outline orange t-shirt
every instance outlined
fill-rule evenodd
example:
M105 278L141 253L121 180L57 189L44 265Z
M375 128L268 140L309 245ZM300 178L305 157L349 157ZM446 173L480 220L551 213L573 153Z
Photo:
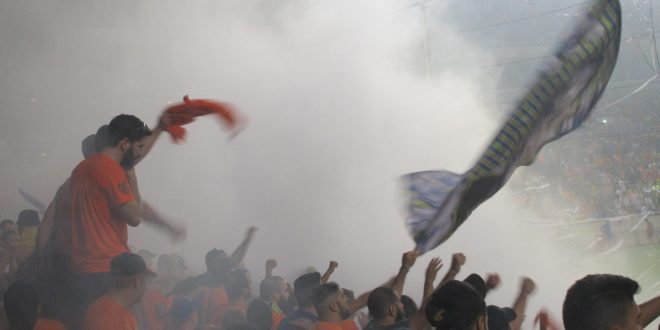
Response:
M173 297L165 298L159 288L152 288L145 294L140 303L140 326L147 330L162 330L165 325L166 314L161 316L158 311L167 313L172 305Z
M63 323L59 321L50 319L40 319L42 318L38 319L36 324L34 328L34 330L66 330L66 328Z
M351 319L348 319L341 322L341 326L343 330L359 330L359 329L355 321Z
M276 330L279 326L279 325L284 318L284 317L285 316L280 313L274 311L270 311L272 312L272 317L273 323L272 330Z
M83 325L83 330L137 330L138 328L137 321L131 312L112 298L104 295L94 302L87 310Z
M316 327L317 330L343 330L343 328L341 325L329 322L326 322L318 321Z
M131 191L125 171L118 163L108 156L101 154L96 154L81 162L74 170L71 176L71 209L70 214L72 271L81 273L109 272L112 258L122 253L130 251L127 242L128 238L126 222L116 216L116 210L124 204L136 199Z
M229 299L223 286L215 288L205 288L201 295L201 301L199 313L200 324L205 325L210 324L219 325L223 315L229 306Z

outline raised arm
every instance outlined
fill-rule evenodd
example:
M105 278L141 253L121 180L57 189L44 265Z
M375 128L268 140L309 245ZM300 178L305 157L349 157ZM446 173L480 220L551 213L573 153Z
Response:
M146 223L154 226L158 228L166 231L170 236L173 242L179 241L185 238L186 234L186 230L184 228L180 228L166 220L159 214L156 211L152 206L145 201L143 201L142 204L141 217Z
M411 317L410 322L410 326L411 330L416 330L427 329L431 326L426 318L425 313L426 305L431 295L435 288L433 284L435 282L438 273L442 266L442 261L438 258L433 258L430 262L427 268L426 273L424 284L424 291L423 296L422 303L420 307Z
M536 285L532 279L527 277L523 277L521 284L519 293L512 307L512 308L516 313L517 316L515 320L511 322L511 330L517 330L521 329L522 324L525 318L525 312L527 304L528 296L535 291Z
M402 259L402 264L398 274L392 279L383 285L390 287L401 295L407 274L410 269L414 264L416 260L417 255L415 251L410 251L403 254ZM356 312L363 308L367 305L368 298L373 290L364 293L357 297L354 301L349 304L349 309L351 312L351 314Z
M338 266L338 263L335 261L330 261L328 268L325 273L321 276L321 283L324 284L328 282L331 276L334 272Z
M265 265L266 269L265 276L266 279L269 278L273 277L273 269L277 267L277 261L274 259L271 259L267 260Z
M466 260L465 254L461 253L454 253L452 256L452 261L451 266L447 273L442 280L440 284L440 286L451 280L455 279L456 275L460 272L461 268L464 264Z
M256 227L249 227L244 239L241 243L231 255L230 257L232 262L235 267L239 266L242 262L246 254L250 244L253 239L257 229Z
M144 144L140 158L136 159L135 164L136 165L144 159L151 150L160 136L163 131L163 127L166 127L171 124L171 116L165 111L160 117L157 124L155 128L151 130L151 134L143 139Z
M417 253L414 251L410 251L403 254L400 269L391 286L392 289L396 291L400 295L402 295L407 275L410 269L416 263Z
M142 207L142 203L140 195L139 190L137 179L134 168L126 171L126 175L129 186L132 193L135 197L135 200L127 202L123 204L119 207L119 214L122 219L129 225L135 227L139 225L141 221Z
M501 283L501 279L498 273L491 273L487 274L486 285L487 291L486 293L497 288Z
M642 327L645 327L656 319L660 316L660 295L654 298L639 305L640 311L641 313L640 322L642 325Z
M425 280L424 284L423 297L422 301L424 301L430 296L434 289L434 283L437 277L439 270L443 267L442 260L436 257L432 259L427 267L426 272Z

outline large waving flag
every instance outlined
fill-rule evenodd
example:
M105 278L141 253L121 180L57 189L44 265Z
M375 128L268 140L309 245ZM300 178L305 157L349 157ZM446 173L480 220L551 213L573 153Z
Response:
M410 194L407 223L410 232L416 243L418 252L423 253L436 247L449 238L468 217L474 209L501 189L517 167L530 165L544 145L574 130L587 119L606 87L617 60L621 31L621 8L618 0L597 0L590 7L588 12L542 70L536 81L509 116L499 132L474 167L461 175L445 171L427 171L408 174L403 177L405 186Z

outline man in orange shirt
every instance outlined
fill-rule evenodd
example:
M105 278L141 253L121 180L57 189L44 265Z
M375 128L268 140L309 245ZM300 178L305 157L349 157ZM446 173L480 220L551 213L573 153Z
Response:
M84 318L83 329L88 330L137 330L137 322L130 309L134 305L140 301L145 292L146 288L147 277L156 275L148 269L140 256L130 253L122 253L111 260L111 276L113 284L112 288L104 294L98 299L88 308Z
M134 116L122 114L114 118L108 126L108 134L106 146L99 152L82 161L73 171L70 180L70 195L69 230L72 278L71 289L75 294L75 302L69 314L74 317L70 322L70 328L78 329L86 308L111 286L110 264L113 257L130 251L127 242L127 226L139 226L142 209L142 205L134 169L135 162L143 157L143 153L147 151L151 132L141 120Z
M312 300L318 315L317 330L343 330L342 322L351 316L351 311L349 307L347 299L342 289L335 283L326 283L318 287L314 292Z

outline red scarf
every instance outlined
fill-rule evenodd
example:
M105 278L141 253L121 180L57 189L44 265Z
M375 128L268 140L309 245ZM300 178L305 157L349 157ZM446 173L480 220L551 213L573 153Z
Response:
M237 134L238 122L237 112L228 104L209 100L199 99L191 100L185 95L183 103L174 105L164 110L170 116L171 124L162 128L169 133L175 142L180 142L185 138L186 130L182 126L194 121L195 117L211 114L216 114L230 131L234 131L233 135Z

